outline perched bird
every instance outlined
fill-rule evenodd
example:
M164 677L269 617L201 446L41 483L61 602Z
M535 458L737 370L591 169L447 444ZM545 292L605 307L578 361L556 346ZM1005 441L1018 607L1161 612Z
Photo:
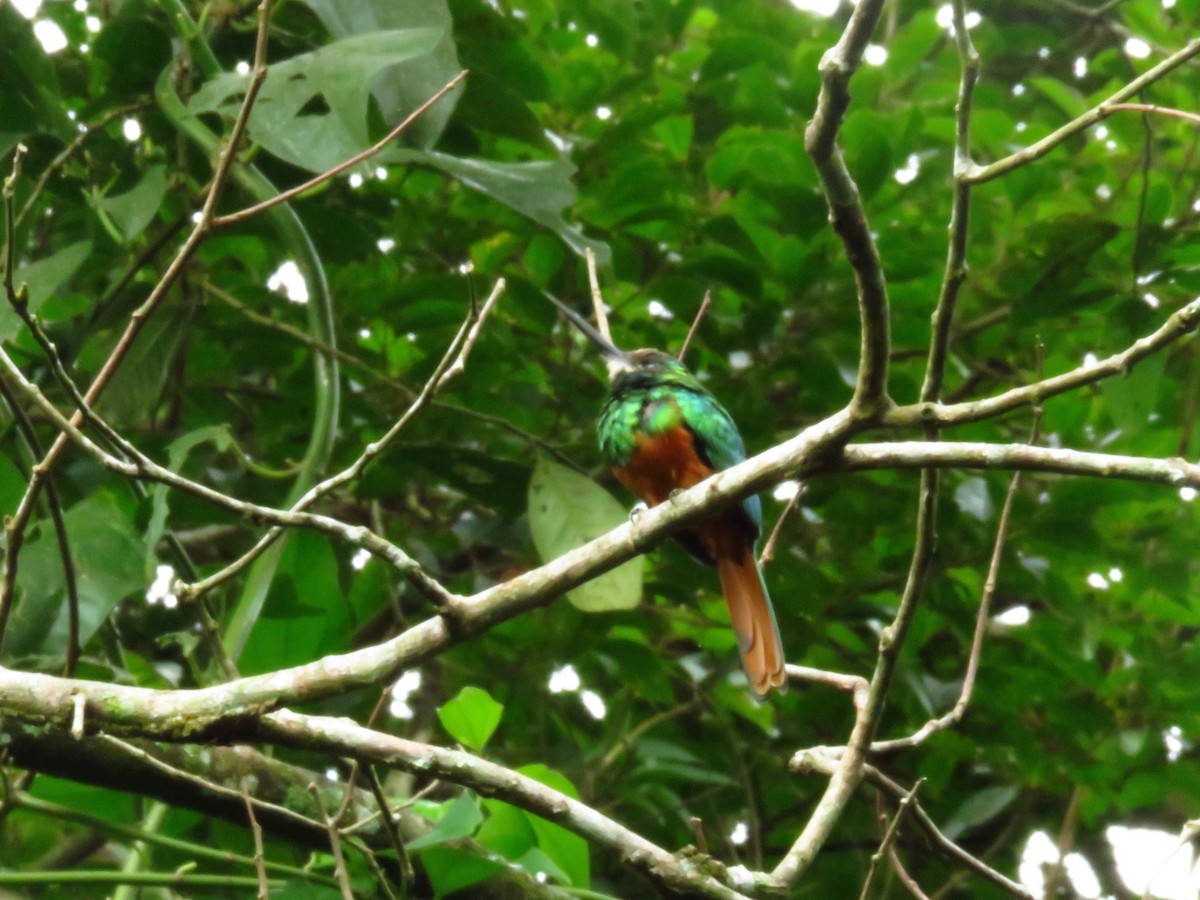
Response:
M565 305L551 299L603 351L612 384L596 426L601 453L619 480L650 506L660 504L675 491L691 487L714 473L745 460L744 443L729 413L679 360L651 348L623 353ZM785 662L776 618L755 557L761 522L761 503L755 495L690 527L675 537L699 562L716 567L745 670L754 693L761 697L785 682Z

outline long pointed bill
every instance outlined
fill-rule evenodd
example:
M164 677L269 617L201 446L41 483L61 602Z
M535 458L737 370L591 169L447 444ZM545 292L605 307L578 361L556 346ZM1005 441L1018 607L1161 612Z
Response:
M543 292L545 297L553 303L568 319L577 328L599 349L604 360L610 379L622 372L630 370L632 367L625 353L618 348L585 319L572 309L549 293Z

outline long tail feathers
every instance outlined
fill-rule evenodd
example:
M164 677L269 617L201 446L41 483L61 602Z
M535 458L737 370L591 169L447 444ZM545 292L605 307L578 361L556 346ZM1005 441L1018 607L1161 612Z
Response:
M741 655L744 669L755 694L761 698L773 687L782 687L786 679L784 658L781 640L773 608L754 558L752 545L744 545L731 552L720 554L717 559L718 573Z

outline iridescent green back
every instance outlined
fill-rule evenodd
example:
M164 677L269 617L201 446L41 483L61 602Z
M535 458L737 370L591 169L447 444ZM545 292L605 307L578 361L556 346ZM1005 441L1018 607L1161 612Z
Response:
M642 433L652 437L683 426L691 432L694 446L704 462L715 471L726 469L745 459L744 443L729 413L679 361L658 351L640 350L629 355L637 365L632 371L621 373L615 380L597 423L597 431L601 452L608 464L616 468L626 468L637 445L637 434ZM757 528L761 522L761 506L757 495L743 501L742 507Z

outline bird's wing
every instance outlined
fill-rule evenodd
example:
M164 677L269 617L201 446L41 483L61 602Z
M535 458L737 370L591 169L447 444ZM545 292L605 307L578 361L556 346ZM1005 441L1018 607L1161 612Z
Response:
M744 443L732 418L720 403L710 394L702 394L690 391L679 391L676 398L685 425L692 434L695 448L705 462L715 471L723 470L743 461L746 457ZM744 499L742 506L757 531L761 524L761 505L757 495Z

